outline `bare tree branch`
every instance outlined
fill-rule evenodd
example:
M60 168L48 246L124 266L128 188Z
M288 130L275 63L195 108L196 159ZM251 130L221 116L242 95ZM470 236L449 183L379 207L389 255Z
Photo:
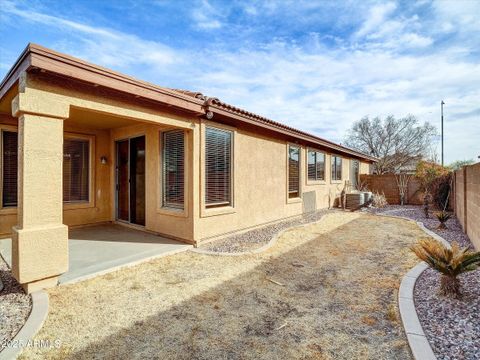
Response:
M415 163L431 155L432 151L432 137L436 135L436 128L427 122L420 124L414 115L410 115L404 118L396 119L391 115L382 120L379 116L372 119L365 117L354 123L348 133L345 141L346 145L381 159L375 164L375 172L380 174L390 172L396 172L410 164Z

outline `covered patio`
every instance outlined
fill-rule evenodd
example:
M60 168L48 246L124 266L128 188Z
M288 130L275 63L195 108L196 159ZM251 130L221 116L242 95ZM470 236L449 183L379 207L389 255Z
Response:
M69 270L58 278L61 285L86 279L116 270L120 268L130 266L156 258L187 250L193 246L184 243L169 239L150 233L115 224L107 224L73 229L69 230ZM12 263L11 250L11 239L0 239L0 254L11 268Z

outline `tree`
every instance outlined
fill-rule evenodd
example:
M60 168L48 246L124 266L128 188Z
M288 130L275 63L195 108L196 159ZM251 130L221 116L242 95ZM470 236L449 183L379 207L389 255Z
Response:
M445 167L441 166L441 165L426 161L420 161L417 165L415 175L419 180L421 184L422 191L425 193L429 193L432 185L436 178L449 174L449 170Z
M407 168L414 170L415 165L418 161L431 155L431 138L436 135L436 131L435 127L426 122L422 124L413 116L410 115L404 118L397 119L393 116L389 116L382 120L379 116L371 119L367 116L354 123L352 127L348 132L345 142L347 146L354 148L365 153L379 158L379 160L375 165L375 173L380 174L392 172L398 172Z
M451 164L447 166L454 171L455 171L466 165L471 165L475 163L476 162L472 159L468 159L470 160L458 160L451 163Z
M428 218L429 216L429 203L432 198L432 196L430 192L435 182L442 182L449 181L449 170L445 167L438 164L426 161L420 161L417 165L415 173L416 178L420 181L421 189L424 193L424 207L425 217ZM446 184L448 185L446 198L445 203L443 210L446 208L448 200L448 195L450 191L450 184ZM438 194L434 194L434 199L438 198ZM440 184L436 184L437 191ZM438 201L436 201L437 205L438 207ZM439 196L442 198L444 196Z
M404 205L406 200L406 196L408 191L408 185L412 175L407 173L396 173L395 176L396 181L400 196L400 205Z

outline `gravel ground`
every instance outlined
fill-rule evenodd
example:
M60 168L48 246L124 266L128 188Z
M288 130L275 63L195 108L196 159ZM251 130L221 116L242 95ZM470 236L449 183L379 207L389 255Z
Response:
M298 218L294 220L289 220L273 224L239 234L230 236L213 241L199 247L200 249L217 252L225 252L236 253L250 251L257 249L265 245L277 234L281 231L291 227L318 221L327 213L337 211L324 209L313 213L305 214L302 218Z
M5 347L5 342L13 338L22 327L30 313L31 307L31 299L29 295L26 295L21 287L13 277L2 257L0 255L0 282L2 282L4 286L3 290L0 290L0 351Z
M464 296L461 300L450 299L438 295L439 281L439 274L431 269L427 269L417 281L415 289L415 297L416 309L423 328L436 355L439 360L462 359L475 360L480 359L480 274L479 270L462 275L461 278ZM449 242L455 240L463 246L473 247L468 238L462 231L459 223L454 217L447 222L448 230L437 230L438 220L434 218L426 219L420 206L389 206L380 212L388 211L390 215L404 216L423 223L426 227L440 235Z

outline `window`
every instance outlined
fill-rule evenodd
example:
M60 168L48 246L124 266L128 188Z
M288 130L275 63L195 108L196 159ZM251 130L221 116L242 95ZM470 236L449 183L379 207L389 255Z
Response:
M351 176L350 174L351 179L351 183L354 188L357 188L359 181L359 161L355 160L351 160Z
M288 149L288 198L296 198L300 197L300 187L299 189L300 181L300 148L293 146L289 146Z
M231 181L232 173L231 169L232 151L232 132L209 127L205 129L205 203L207 208L226 206L231 205L231 194L232 190Z
M64 140L63 169L63 202L84 202L89 201L89 182L90 176L89 172L90 164L90 141L86 139L66 138Z
M1 138L2 151L2 190L2 207L13 207L17 206L17 173L18 159L17 155L18 141L18 137L16 132L8 131L1 131L2 139Z
M308 180L318 181L319 180L325 180L325 154L316 151L308 150L308 166L307 170L308 174Z
M184 155L185 141L184 130L175 130L163 133L163 201L162 206L165 207L184 210L184 179L185 159Z
M332 180L342 180L342 158L338 156L333 156L331 157L332 173Z

